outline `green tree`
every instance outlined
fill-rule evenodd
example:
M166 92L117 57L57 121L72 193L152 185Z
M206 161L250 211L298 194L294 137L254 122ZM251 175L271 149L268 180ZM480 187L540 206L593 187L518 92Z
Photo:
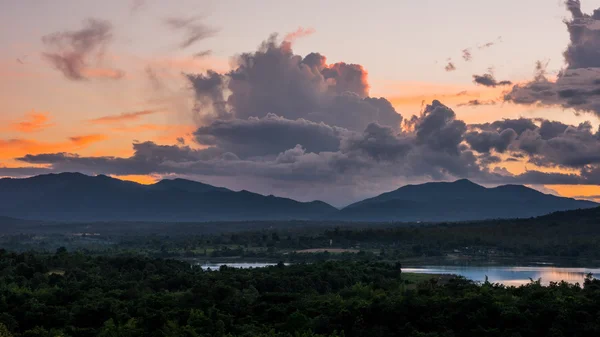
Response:
M13 336L8 329L3 323L0 323L0 337L13 337Z

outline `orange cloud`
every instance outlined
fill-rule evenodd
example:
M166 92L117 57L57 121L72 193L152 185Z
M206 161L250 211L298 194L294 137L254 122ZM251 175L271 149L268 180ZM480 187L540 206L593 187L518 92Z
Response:
M91 120L89 121L93 124L109 124L126 121L132 121L137 120L144 116L152 114L156 112L156 110L142 110L142 111L123 113L118 115L114 115L106 116L99 118Z
M100 134L90 134L92 135L87 135L72 137L69 138L71 142L75 145L80 147L99 142L107 139L108 137L104 135Z
M299 38L309 36L315 33L317 31L313 28L307 28L299 27L296 31L288 33L285 35L284 40L285 41L292 43Z
M13 123L9 128L10 130L25 133L31 133L41 131L49 127L53 126L53 124L49 123L50 118L48 113L41 112L39 113L32 111L26 115L26 120L21 122Z
M4 140L0 139L0 159L11 159L23 156L29 154L37 154L63 152L72 152L92 144L106 139L107 137L103 135L85 135L68 138L68 141L62 142L45 142L28 139L12 139Z

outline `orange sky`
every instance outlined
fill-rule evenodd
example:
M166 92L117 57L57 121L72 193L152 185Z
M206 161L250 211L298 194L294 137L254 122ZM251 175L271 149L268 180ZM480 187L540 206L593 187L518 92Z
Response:
M253 50L273 32L284 32L280 36L294 43L294 51L303 56L314 51L323 53L330 64L341 61L362 65L369 73L370 96L387 98L406 119L420 112L424 105L436 99L454 109L458 118L468 123L486 123L504 118L541 117L574 125L589 119L596 128L598 119L590 115L579 115L557 108L526 106L503 103L473 107L460 105L472 100L500 102L506 87L489 88L474 85L472 74L482 74L492 67L498 79L509 79L517 82L531 80L536 60L550 59L550 68L557 71L563 64L562 54L569 39L562 20L566 14L564 6L550 6L545 0L517 1L484 4L473 0L459 3L442 2L433 9L420 2L389 1L385 7L364 3L379 19L372 25L359 25L344 19L355 13L353 8L323 1L319 6L329 6L333 15L318 17L309 6L295 5L294 16L288 16L290 4L285 2L272 3L272 11L256 11L252 2L215 2L215 12L208 16L220 34L185 51L178 48L179 37L164 27L160 21L167 15L190 15L198 12L198 4L191 0L175 6L169 2L156 2L143 13L133 17L123 1L110 0L97 7L82 1L58 0L70 9L67 17L61 7L41 2L41 16L29 10L28 6L17 2L0 16L14 34L0 34L0 48L3 52L0 61L0 166L23 166L14 159L29 154L64 152L88 156L131 156L133 142L152 141L166 145L177 144L177 139L183 137L187 145L194 146L191 134L198 126L193 116L194 96L182 73L204 73L210 68L222 73L229 70L234 56ZM80 28L82 19L99 16L108 18L114 26L114 38L98 59L85 66L81 73L87 80L69 81L43 58L44 46L40 37L50 33ZM600 195L599 186L548 186L564 196ZM414 28L422 23L422 19L412 13L414 8L426 10L430 19L428 29L403 29L398 22ZM545 170L523 162L501 164L511 172L520 174L525 168ZM158 178L153 176L128 176L123 178L148 184ZM472 47L473 61L461 61L461 49ZM458 68L452 73L444 72L444 65L450 57ZM489 17L490 5L496 13L512 14L510 22L502 15ZM489 41L494 41L494 48L482 50L475 47ZM600 3L588 2L587 12ZM531 18L534 8L541 17ZM252 19L241 14L254 12ZM478 29L472 29L479 19Z

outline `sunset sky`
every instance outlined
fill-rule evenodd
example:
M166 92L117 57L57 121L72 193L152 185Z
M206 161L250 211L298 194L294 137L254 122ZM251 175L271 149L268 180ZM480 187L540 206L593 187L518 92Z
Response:
M65 0L0 0L0 177L22 177L46 173L70 171L109 175L148 184L163 178L182 177L231 188L308 200L320 199L339 206L411 183L466 178L488 186L510 183L525 184L545 192L600 201L600 10L600 1L511 0L491 2L468 0L444 1L339 0L321 1L221 0L131 0L87 1Z

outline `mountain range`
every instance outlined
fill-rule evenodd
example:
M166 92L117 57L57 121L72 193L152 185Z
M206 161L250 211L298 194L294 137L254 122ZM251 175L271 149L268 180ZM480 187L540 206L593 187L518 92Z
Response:
M260 220L315 220L428 222L473 220L499 218L524 218L542 215L557 211L597 207L597 203L548 195L521 185L506 185L493 188L486 188L465 179L450 183L440 182L404 186L394 191L355 203L340 210L322 201L302 202L270 195L266 196L246 191L236 191L184 179L163 180L151 185L145 185L104 176L89 176L77 173L62 173L37 176L23 179L0 178L0 216L31 220L74 222L131 221L174 222Z
M511 218L529 218L559 211L597 207L598 203L546 194L522 185L504 185L492 188L487 188L464 179L453 182L435 182L418 185L408 185L387 193L349 205L336 214L336 219L359 221L381 221L426 222L459 221Z

